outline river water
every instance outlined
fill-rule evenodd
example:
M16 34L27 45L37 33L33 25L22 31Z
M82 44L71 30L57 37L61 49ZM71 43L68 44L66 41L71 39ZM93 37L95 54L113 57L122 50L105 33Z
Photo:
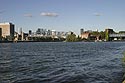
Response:
M123 57L123 53L125 50L125 42L76 42L72 43L64 42L36 42L32 43L26 42L24 43L0 43L0 83L121 83L123 73L122 72L122 65L121 58Z

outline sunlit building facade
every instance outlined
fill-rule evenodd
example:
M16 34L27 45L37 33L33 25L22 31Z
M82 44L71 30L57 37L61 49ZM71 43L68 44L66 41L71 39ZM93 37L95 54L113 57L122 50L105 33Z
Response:
M5 38L8 37L14 37L14 31L15 33L14 24L10 23L0 23L1 34L3 38L4 36Z

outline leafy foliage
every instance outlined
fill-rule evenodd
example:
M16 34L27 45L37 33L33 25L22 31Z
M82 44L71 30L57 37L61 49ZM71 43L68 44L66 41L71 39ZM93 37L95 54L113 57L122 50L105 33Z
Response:
M106 35L105 36L105 32L101 31L101 32L94 31L96 32L91 32L91 35L98 36L100 36L100 39L104 40Z
M105 32L105 37L106 41L109 41L109 33L107 32Z
M77 41L76 35L75 34L71 34L67 36L66 39L67 42L73 42Z
M58 38L46 37L28 37L28 40L31 41L46 42L60 42L66 40L63 38Z

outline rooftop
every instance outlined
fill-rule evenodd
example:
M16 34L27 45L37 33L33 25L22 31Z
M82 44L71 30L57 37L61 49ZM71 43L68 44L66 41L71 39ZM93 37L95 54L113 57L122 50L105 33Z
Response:
M4 22L6 23L0 23L0 25L9 25L13 23L8 22Z

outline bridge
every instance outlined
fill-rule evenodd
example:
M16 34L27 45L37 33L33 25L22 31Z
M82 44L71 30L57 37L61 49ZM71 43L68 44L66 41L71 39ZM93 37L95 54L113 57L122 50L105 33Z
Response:
M120 33L118 34L109 34L109 38L111 41L114 40L125 40L125 33Z

